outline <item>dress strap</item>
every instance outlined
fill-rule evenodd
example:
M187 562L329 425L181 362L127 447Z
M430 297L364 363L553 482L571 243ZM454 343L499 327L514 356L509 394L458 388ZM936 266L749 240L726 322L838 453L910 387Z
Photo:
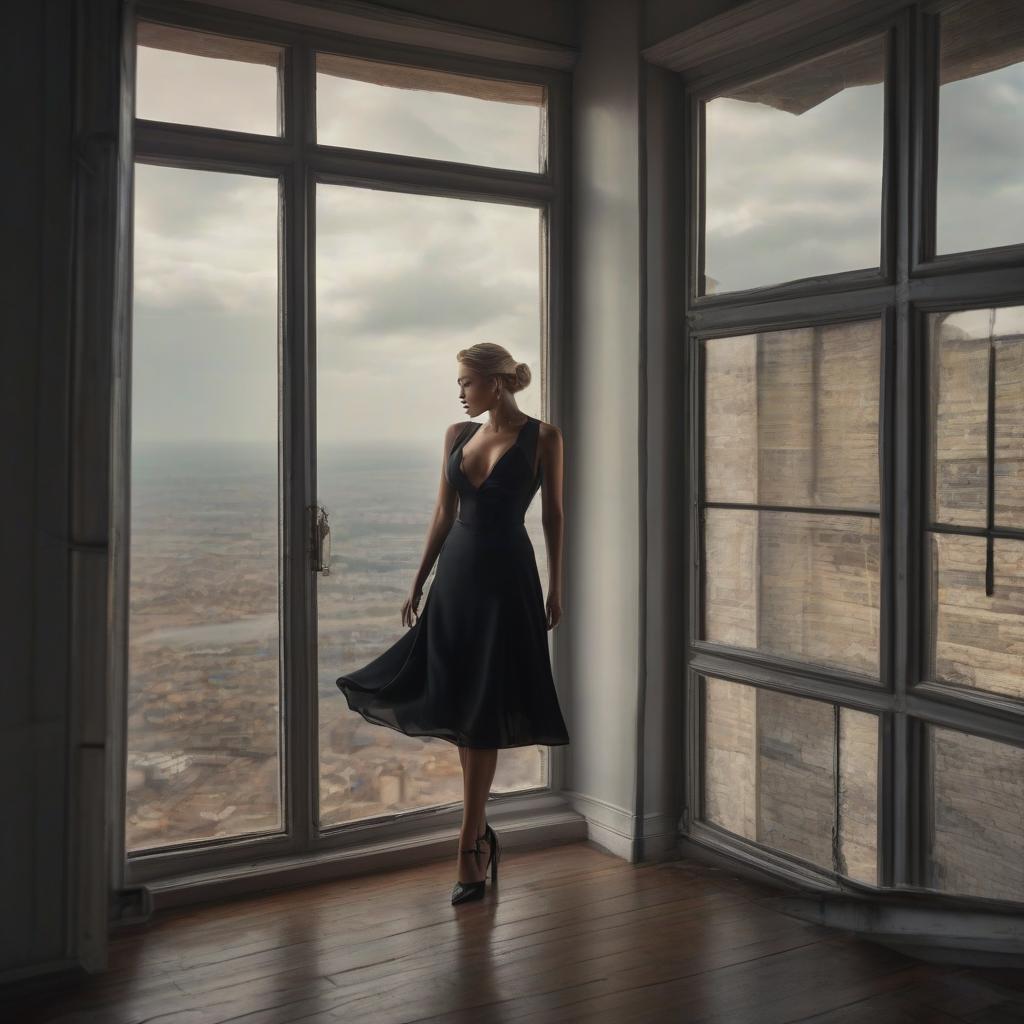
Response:
M469 421L468 423L464 424L457 434L456 439L449 453L449 457L465 442L479 424L473 421Z
M531 468L534 466L539 438L540 420L534 417L530 417L530 421L524 428L521 440L523 445L523 449ZM539 465L537 469L538 476L541 469Z

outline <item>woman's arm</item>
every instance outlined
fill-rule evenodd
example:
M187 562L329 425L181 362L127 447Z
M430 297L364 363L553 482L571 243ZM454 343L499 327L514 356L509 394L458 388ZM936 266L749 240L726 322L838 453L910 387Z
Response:
M444 438L439 487L420 565L414 578L410 593L402 609L402 624L412 625L412 614L422 594L422 588L432 569L440 550L454 522L458 505L458 493L448 480L445 472L448 457L460 429L465 424L455 422L447 428Z
M542 480L542 519L548 554L549 582L547 603L548 629L554 628L561 616L563 527L564 519L562 503L563 479L563 440L560 430L555 426L542 423L538 443L541 450Z

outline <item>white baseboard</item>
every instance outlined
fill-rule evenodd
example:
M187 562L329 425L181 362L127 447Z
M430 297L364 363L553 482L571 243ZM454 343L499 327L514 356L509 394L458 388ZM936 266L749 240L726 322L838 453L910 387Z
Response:
M586 819L588 838L609 852L632 863L642 860L646 862L679 858L678 842L679 838L677 816L656 812L644 815L641 836L635 815L625 808L577 791L562 790L561 794L572 808Z
M251 893L327 881L339 878L399 869L451 857L459 834L458 826L448 826L433 830L368 842L313 854L256 861L149 881L142 884L147 894L145 919L161 909L190 904L222 900ZM586 821L570 807L542 812L490 816L505 849L525 849L581 841L587 838ZM130 918L116 924L138 924L140 918Z

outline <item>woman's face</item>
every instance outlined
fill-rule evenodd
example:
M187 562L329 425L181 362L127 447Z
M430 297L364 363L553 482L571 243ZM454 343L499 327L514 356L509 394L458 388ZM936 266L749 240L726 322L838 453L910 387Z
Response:
M458 381L460 401L470 417L478 415L489 407L489 402L492 394L488 388L486 378L481 376L464 364L458 363Z

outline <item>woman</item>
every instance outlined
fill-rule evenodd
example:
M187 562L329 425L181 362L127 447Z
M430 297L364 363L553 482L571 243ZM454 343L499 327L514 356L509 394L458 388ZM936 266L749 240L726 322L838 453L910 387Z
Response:
M495 772L498 748L567 744L569 739L553 684L546 634L561 618L562 437L558 429L520 411L513 396L530 383L531 371L497 344L481 343L457 353L460 399L469 418L488 412L488 423L455 423L446 430L438 497L421 564L400 616L408 632L369 664L336 679L350 706L368 721L414 736L433 736L457 744L462 762L464 803L453 905L484 896L488 866L495 883L500 852L497 834L486 821L485 804ZM544 524L550 567L549 590L545 606L533 547L524 524L524 515L542 482ZM439 564L421 614L416 607L436 556Z

